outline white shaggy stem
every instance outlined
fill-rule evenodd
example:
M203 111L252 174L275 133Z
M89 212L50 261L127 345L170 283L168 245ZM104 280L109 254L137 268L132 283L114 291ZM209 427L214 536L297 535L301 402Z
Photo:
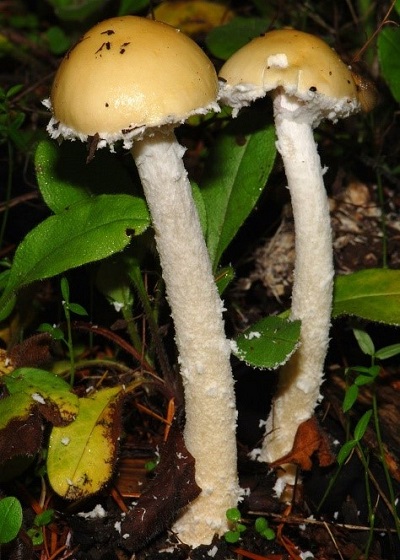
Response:
M282 93L274 98L274 109L277 137L277 147L282 157L290 193L295 225L295 245L296 251L291 313L291 319L301 319L300 347L280 371L278 388L268 420L260 459L269 462L276 461L291 450L297 429L302 422L310 418L319 399L325 359L328 345L332 303L333 269L331 230L328 200L324 185L320 160L313 136L312 126L301 104Z
M180 146L172 130L168 133L157 133L151 137L135 143L131 150L137 166L151 215L168 298L174 323L185 396L186 421L184 437L188 449L195 459L196 480L202 491L199 497L187 507L173 527L182 541L192 546L210 543L215 533L222 534L226 529L226 509L236 506L240 493L237 476L236 441L236 415L233 380L230 362L230 345L225 334L222 316L223 306L215 285L209 258L187 175L182 160L184 149Z

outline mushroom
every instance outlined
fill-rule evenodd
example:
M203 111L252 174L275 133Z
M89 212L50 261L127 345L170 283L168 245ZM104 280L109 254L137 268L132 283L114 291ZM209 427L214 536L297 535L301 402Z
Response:
M267 423L259 460L275 463L290 451L299 425L311 417L320 397L320 386L323 380L323 368L329 341L333 279L334 275L329 207L323 179L324 173L313 136L313 130L324 119L336 121L360 110L359 88L349 68L327 44L315 36L295 30L286 29L269 32L253 40L234 54L220 69L220 100L233 108L233 117L243 107L268 93L272 96L277 138L277 147L282 157L290 193L295 225L295 267L290 318L301 320L300 347L280 370L278 388ZM294 467L286 465L286 480L293 481Z
M236 443L236 413L230 359L231 348L224 331L223 306L214 281L211 265L187 174L182 159L185 150L177 142L173 129L192 115L220 110L217 104L218 81L214 67L203 52L192 40L169 25L136 16L124 16L103 21L89 30L64 58L56 74L47 105L54 113L47 130L52 137L95 142L94 149L108 146L112 151L115 142L122 141L125 148L130 149L136 164L150 211L168 299L174 324L181 374L184 388L186 421L184 432L186 446L195 459L196 481L203 491L184 511L173 527L182 541L193 546L210 543L215 533L222 534L226 529L226 509L236 506L240 493L237 476Z

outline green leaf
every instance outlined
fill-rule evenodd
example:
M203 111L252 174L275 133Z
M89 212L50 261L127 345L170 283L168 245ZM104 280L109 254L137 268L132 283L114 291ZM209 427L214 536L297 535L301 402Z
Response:
M64 338L64 334L62 330L58 327L56 327L48 323L42 323L42 324L38 326L37 331L40 332L44 332L48 333L56 340L63 340Z
M241 518L241 514L238 508L229 508L226 512L226 517L228 521L235 523L239 522Z
M226 127L217 139L211 149L206 165L201 187L207 213L208 224L206 239L214 271L216 270L222 254L254 207L261 193L264 188L273 165L276 153L274 127L267 123L266 117L252 111L248 111L243 113Z
M379 33L377 45L378 45L378 53L382 74L388 85L395 100L399 102L400 100L400 28L398 27L385 26Z
M137 13L144 9L149 4L149 0L122 0L118 11L118 15L128 15L133 13Z
M55 14L61 19L67 21L83 21L91 15L101 10L108 0L73 0L75 1L67 0L47 0L54 8Z
M375 358L382 360L384 360L400 354L400 344L394 344L382 348L375 353Z
M110 479L116 459L117 441L119 434L118 426L120 411L119 399L123 387L114 387L100 390L93 396L80 399L79 413L74 422L64 427L56 427L52 429L50 436L47 464L49 481L55 492L64 498L76 500L92 494L100 490Z
M375 381L376 377L376 375L371 374L369 375L359 375L355 380L355 384L359 387L364 385L371 384ZM378 374L379 372L379 367L378 369Z
M226 541L227 542L232 544L237 543L240 539L240 533L239 531L235 531L231 530L226 532L225 531L224 537Z
M287 361L287 360L297 347L300 334L300 321L290 321L273 316L262 319L236 338L234 345L233 353L241 360L254 367L266 369L274 369Z
M105 260L100 265L97 272L96 281L97 287L100 291L114 307L116 310L133 305L134 300L125 260L113 257L114 258Z
M69 284L67 279L64 275L61 279L60 284L61 294L65 302L69 302L70 297L70 293Z
M340 449L337 456L337 461L339 465L343 465L350 454L353 450L357 444L357 440L351 440L347 442L340 448Z
M144 200L127 195L101 195L77 204L59 214L49 217L30 232L21 243L16 252L6 287L0 300L0 320L4 318L9 308L9 301L18 289L35 281L54 276L75 267L102 259L120 251L129 244L131 236L142 233L149 226L149 215Z
M56 214L62 211L78 202L83 201L100 194L135 194L135 184L140 185L135 171L131 175L121 163L116 155L106 150L98 150L92 161L88 164L86 163L87 151L86 146L80 142L64 142L60 146L53 140L47 139L40 142L36 148L34 161L37 180L42 197L51 210Z
M371 321L375 321L395 325L400 325L400 270L382 269L367 269L347 275L339 276L335 279L335 283L333 307L333 316L337 317L341 315L354 315Z
M267 31L270 24L269 20L254 17L250 18L236 17L225 25L212 29L208 34L206 38L206 44L208 49L214 56L223 60L227 60L231 55L254 38Z
M79 304L75 303L70 303L65 305L67 306L69 311L77 315L82 316L87 316L88 314L84 307Z
M54 519L55 515L55 513L54 509L46 509L46 510L39 514L35 516L34 520L34 524L38 527L46 526L51 523Z
M265 530L260 533L260 534L264 539L269 540L274 540L276 536L275 531L271 528L267 527Z
M215 277L215 281L218 289L219 294L222 295L225 290L235 277L235 273L233 268L231 266L227 266L218 270Z
M62 28L58 26L52 26L47 29L45 35L48 42L50 51L55 55L59 55L63 54L67 51L71 44L71 40Z
M0 544L5 544L16 538L22 525L23 516L21 504L16 497L6 497L0 500Z
M268 528L268 521L263 517L257 517L254 524L255 529L258 533L262 533L264 530Z
M72 421L77 415L79 405L77 396L72 392L69 384L61 378L52 373L45 370L34 368L18 368L1 379L6 386L10 395L0 401L0 408L7 405L12 415L12 407L14 406L14 414L11 418L21 415L33 405L42 405L44 411L48 408L49 414L56 423L67 423ZM5 410L0 414L1 421L0 426L4 427L4 421L8 416ZM53 417L57 410L57 418Z
M344 412L348 412L352 407L356 401L358 396L359 390L357 385L355 384L354 384L350 386L346 390L343 402L343 410Z
M354 439L358 442L361 440L364 435L370 421L372 414L372 410L367 410L362 416L357 423L354 429Z
M370 336L364 331L360 329L353 329L354 335L360 348L363 353L370 356L374 356L375 351L375 347L373 342Z

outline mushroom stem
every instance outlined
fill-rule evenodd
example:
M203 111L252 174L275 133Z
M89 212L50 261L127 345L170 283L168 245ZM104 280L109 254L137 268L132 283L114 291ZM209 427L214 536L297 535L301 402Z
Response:
M230 344L225 335L222 315L223 306L214 281L211 266L191 188L182 159L184 148L179 145L171 127L135 143L131 150L136 163L152 218L168 299L174 324L185 397L186 422L184 435L186 446L195 459L196 481L203 491L185 510L175 524L174 529L182 541L193 546L210 543L215 533L222 534L226 529L226 509L236 506L240 493L237 476L236 429L236 415L233 380L230 362Z
M331 230L328 198L325 190L321 165L314 138L312 116L307 121L302 103L279 91L274 98L274 110L277 138L277 147L282 157L291 198L295 227L295 247L296 251L291 313L291 319L301 319L300 347L280 371L278 388L267 423L260 459L269 462L277 461L292 449L296 432L300 424L311 417L320 396L320 387L323 377L323 370L329 339L334 271L333 266Z

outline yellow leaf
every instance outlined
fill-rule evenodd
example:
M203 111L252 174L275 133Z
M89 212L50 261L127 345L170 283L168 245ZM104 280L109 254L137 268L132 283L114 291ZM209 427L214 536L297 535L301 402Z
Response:
M117 440L120 432L119 428L120 408L119 397L122 391L121 386L99 390L94 396L80 399L79 413L76 419L70 424L64 427L53 427L50 437L47 464L48 475L50 483L56 493L67 499L75 500L97 492L106 484L111 477L116 457Z

